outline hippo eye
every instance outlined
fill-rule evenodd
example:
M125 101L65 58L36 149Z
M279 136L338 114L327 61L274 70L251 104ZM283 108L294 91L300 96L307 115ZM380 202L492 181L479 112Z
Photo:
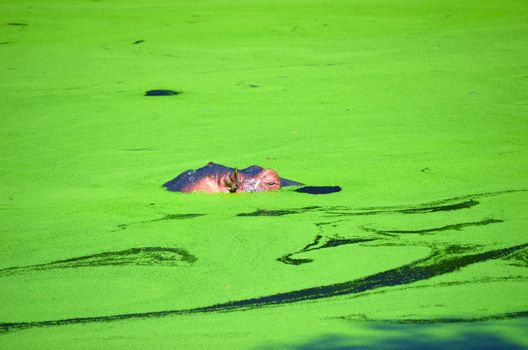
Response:
M276 182L266 182L266 185L270 185L269 186L277 184Z

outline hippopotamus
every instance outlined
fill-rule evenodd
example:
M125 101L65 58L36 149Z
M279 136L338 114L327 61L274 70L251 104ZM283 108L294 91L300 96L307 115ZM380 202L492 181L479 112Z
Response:
M176 192L191 192L195 191L216 192L255 192L275 190L288 186L298 186L303 185L302 183L279 177L278 173L272 169L267 169L254 165L241 170L210 162L205 166L198 169L185 171L173 179L162 185L168 190Z

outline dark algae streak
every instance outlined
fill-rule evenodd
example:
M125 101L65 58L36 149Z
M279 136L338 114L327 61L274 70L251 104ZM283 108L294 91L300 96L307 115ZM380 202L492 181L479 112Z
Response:
M526 264L528 243L517 244L495 249L486 248L480 245L452 244L424 241L418 241L417 245L431 248L431 252L425 257L376 273L343 282L312 287L194 308L118 314L114 315L71 318L44 321L6 322L0 323L0 332L36 327L42 327L136 319L155 318L178 315L246 310L344 296L362 296L366 293L382 293L395 287L402 288L417 288L413 283L456 272L468 266L493 260L503 260L508 264ZM307 213L322 213L324 217L341 217L335 221L314 223L320 233L300 250L285 255L278 259L285 264L296 265L312 262L312 259L295 259L293 255L347 245L365 243L369 245L400 246L410 244L399 239L409 234L425 235L438 232L463 230L468 227L477 227L504 222L498 219L486 219L479 221L471 221L417 230L382 230L363 228L363 232L368 231L372 232L378 236L352 237L328 236L324 234L326 229L339 228L341 222L350 220L346 216L362 215L395 214L417 214L426 215L441 211L451 212L470 209L480 204L479 199L508 193L525 192L525 190L490 192L458 197L415 205L403 205L363 208L310 206L292 209L270 210L261 209L254 212L237 214L240 216L277 216ZM127 265L172 266L183 262L192 263L197 259L186 251L178 248L145 247L113 252L107 252L51 262L46 264L9 268L0 270L0 275L35 270L84 267L90 266ZM204 214L168 214L155 220L178 220L184 218L198 217ZM501 277L507 280L515 277ZM355 266L349 266L352 272ZM375 243L378 239L382 243Z
M26 266L5 268L0 270L0 277L3 275L9 275L28 272L32 271L70 268L112 266L143 265L146 266L181 266L182 263L193 263L198 259L183 248L160 247L140 247L119 251L105 252L62 260L41 264Z
M143 221L130 223L128 224L120 224L116 226L120 229L123 230L127 229L130 225L143 224L162 221L176 220L180 220L191 219L203 216L207 215L206 214L194 213L183 213L179 214L167 214L163 217L150 220ZM152 204L149 205L153 205L153 202Z
M236 215L242 217L247 216L247 217L251 216L282 216L292 214L296 214L300 212L300 210L293 209L289 210L274 210L260 209L256 211L249 213L240 213Z
M364 208L358 208L341 206L337 207L325 207L317 206L300 208L282 209L275 210L267 209L259 209L253 212L240 213L236 216L277 216L306 213L307 212L321 212L329 217L365 216L372 215L395 214L421 214L439 212L445 212L469 209L480 204L477 199L512 193L525 192L528 190L524 189L518 190L511 190L480 193L456 197L414 205L406 205L384 206Z
M362 227L360 228L367 232L373 232L379 234L385 235L396 234L427 234L445 231L456 230L461 230L466 227L477 226L483 226L498 223L503 223L503 220L495 219L485 219L480 221L474 222L469 222L447 225L439 227L427 229L413 230L381 230L372 228Z
M168 214L161 218L152 220L153 221L146 221L149 222L157 221L170 220L175 220L190 219L203 216L207 214L194 214L190 213L192 214Z
M56 320L27 322L6 322L0 323L0 332L5 332L36 327L45 327L87 323L104 322L135 319L154 318L197 313L220 312L252 309L327 298L349 295L356 295L381 288L401 286L428 279L457 271L467 266L496 259L501 259L505 257L528 247L528 243L472 254L460 256L452 256L438 249L426 257L405 265L361 278L341 283L320 286L260 297L240 300L196 308L121 314L106 316L100 316L60 319Z
M298 265L313 262L313 259L306 259L308 258L300 259L292 258L292 256L298 254L302 253L321 249L353 244L373 241L377 238L352 238L348 239L344 238L329 238L325 240L321 243L323 236L317 235L312 243L309 244L300 250L292 253L287 254L277 259L277 261L292 265Z
M499 320L506 320L520 318L528 318L528 311L521 311L517 312L513 312L496 314L474 317L447 317L424 319L411 318L399 319L374 319L370 318L365 315L352 315L337 318L342 319L349 321L378 322L397 324L433 324L456 323L466 323L483 322Z
M479 204L479 202L475 200L470 200L453 204L437 205L432 206L429 204L424 204L416 207L410 206L408 207L402 206L371 208L360 208L356 209L352 207L315 207L273 210L265 209L259 209L253 212L236 214L238 216L278 216L294 214L298 214L315 211L326 213L329 217L352 216L381 215L382 214L415 214L428 213L442 211L451 211L470 208Z

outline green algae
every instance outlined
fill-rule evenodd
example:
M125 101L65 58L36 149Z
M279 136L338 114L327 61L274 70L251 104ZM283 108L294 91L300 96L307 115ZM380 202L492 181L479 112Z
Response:
M0 247L0 348L108 347L209 348L309 348L423 346L419 339L446 346L490 344L505 348L526 347L527 275L526 269L527 123L528 6L520 1L419 2L371 1L228 2L224 1L185 2L134 1L123 4L107 1L37 3L27 0L0 4L0 57L2 64L0 119ZM286 190L271 193L210 195L169 193L160 185L186 169L202 167L208 160L241 168L254 164L276 169L280 175L314 186L341 186L342 192L318 196ZM178 90L174 96L143 96L149 90ZM156 259L152 249L168 253Z

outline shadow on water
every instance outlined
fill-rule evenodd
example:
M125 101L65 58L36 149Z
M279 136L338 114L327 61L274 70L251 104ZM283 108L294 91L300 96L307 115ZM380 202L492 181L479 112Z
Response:
M525 311L472 318L449 318L422 320L370 320L363 318L359 324L356 320L353 325L354 336L339 334L329 334L295 344L278 343L256 347L260 350L288 349L293 350L324 350L359 349L409 349L413 350L424 349L490 349L509 350L526 349L526 344L519 343L518 339L524 339L525 331L528 327L528 312ZM499 333L502 326L509 329L509 339Z
M295 192L311 194L327 194L339 192L341 191L341 187L339 186L304 186L304 187L294 190Z
M444 327L419 325L392 327L388 330L381 324L376 328L385 330L368 338L361 336L326 335L309 341L296 344L279 344L257 347L258 350L288 349L293 350L316 350L389 349L397 350L402 349L418 350L427 349L437 350L452 349L472 349L477 350L488 349L509 350L526 349L525 345L517 343L498 334L490 333L481 327ZM519 333L522 327L528 326L525 319L521 324L516 324ZM433 332L439 330L446 332L443 336Z
M145 92L145 96L172 96L181 94L181 92L180 91L168 90L149 90ZM138 44L142 42L143 41L138 41L133 44Z

